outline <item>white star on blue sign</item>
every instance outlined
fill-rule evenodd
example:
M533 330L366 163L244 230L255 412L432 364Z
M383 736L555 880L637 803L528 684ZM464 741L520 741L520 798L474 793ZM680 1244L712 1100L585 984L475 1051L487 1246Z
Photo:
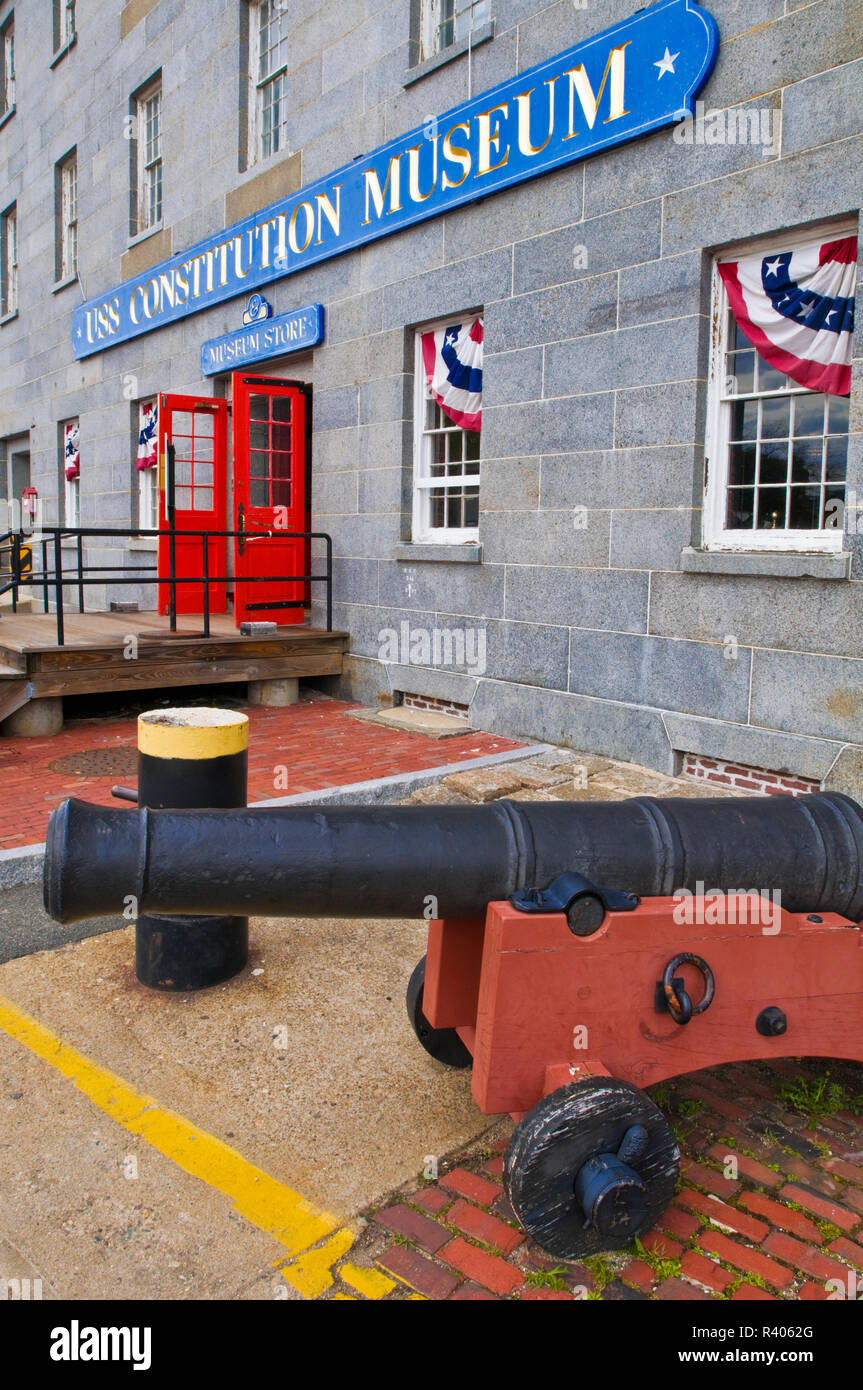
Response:
M659 80L667 72L676 75L674 65L676 61L680 56L679 52L672 56L667 46L663 58L653 64L659 68Z

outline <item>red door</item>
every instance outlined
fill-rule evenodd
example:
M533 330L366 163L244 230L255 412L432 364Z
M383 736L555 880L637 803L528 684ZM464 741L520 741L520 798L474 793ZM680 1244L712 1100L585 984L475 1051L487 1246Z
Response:
M169 578L168 497L169 464L173 458L175 530L225 531L227 527L226 483L227 471L227 401L219 399L160 394L158 416L159 442L160 532L158 555L158 579ZM180 578L198 581L177 584L177 613L203 613L203 538L176 536L175 573ZM226 611L226 586L227 542L225 536L207 536L208 574L222 578L208 584L210 612ZM168 613L170 591L166 583L159 588L159 612Z
M287 534L306 530L305 491L307 408L308 387L302 383L237 374L233 376L233 440L235 529L239 532L266 532L258 537L241 534L235 542L235 613L237 625L243 620L271 621L281 625L302 623L305 603L302 576L307 572L304 542Z

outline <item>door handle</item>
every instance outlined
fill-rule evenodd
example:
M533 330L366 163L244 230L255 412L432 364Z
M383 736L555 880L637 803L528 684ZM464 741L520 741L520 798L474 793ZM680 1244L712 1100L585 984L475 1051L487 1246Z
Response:
M243 555L245 548L245 513L243 505L241 503L238 508L237 521L237 529L240 533L238 537L238 554Z

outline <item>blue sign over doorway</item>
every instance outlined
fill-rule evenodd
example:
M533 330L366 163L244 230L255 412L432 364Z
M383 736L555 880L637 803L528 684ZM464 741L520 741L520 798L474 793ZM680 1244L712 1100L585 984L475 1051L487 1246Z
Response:
M324 310L322 305L313 304L279 316L268 317L258 311L258 317L236 331L204 342L201 347L201 369L203 375L209 376L232 370L245 365L315 346L322 341L324 330ZM258 296L251 296L261 307L267 303Z

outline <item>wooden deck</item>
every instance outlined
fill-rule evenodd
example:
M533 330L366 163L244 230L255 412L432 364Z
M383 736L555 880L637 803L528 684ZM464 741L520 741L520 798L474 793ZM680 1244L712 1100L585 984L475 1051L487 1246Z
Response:
M302 625L277 628L276 634L242 637L231 615L213 615L209 639L200 636L201 622L193 614L177 618L178 636L170 636L168 618L155 612L65 614L65 644L58 647L54 614L11 613L5 608L0 619L0 721L34 698L100 692L145 690L176 686L339 674L349 635L342 631L328 632Z

